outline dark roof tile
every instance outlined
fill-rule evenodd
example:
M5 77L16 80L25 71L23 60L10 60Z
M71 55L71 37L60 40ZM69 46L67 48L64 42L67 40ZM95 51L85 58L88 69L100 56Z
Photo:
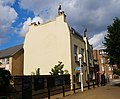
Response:
M23 48L23 44L19 45L17 45L3 50L0 50L0 58L4 58L12 56L17 52Z

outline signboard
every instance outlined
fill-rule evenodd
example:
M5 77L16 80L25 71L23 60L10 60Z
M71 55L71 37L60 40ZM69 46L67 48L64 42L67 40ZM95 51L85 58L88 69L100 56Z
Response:
M75 70L80 70L80 67L76 67Z

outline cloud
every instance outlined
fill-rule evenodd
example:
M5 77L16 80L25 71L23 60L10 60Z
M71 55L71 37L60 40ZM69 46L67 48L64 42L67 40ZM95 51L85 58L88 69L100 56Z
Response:
M99 49L105 46L103 45L104 37L107 33L107 31L104 31L98 34L95 34L90 40L89 38L89 43L92 44L94 49Z
M31 0L26 1L28 0L21 0L20 3L20 7L26 10L33 11L35 15L36 16L40 15L40 16L43 20L47 20L52 18L56 16L54 15L56 15L58 6L61 0L51 0L53 1L49 0L33 0L35 1Z
M13 5L15 2L15 0L0 0L0 4L5 5Z
M11 27L12 23L14 23L14 21L15 21L17 17L17 13L14 8L13 8L10 6L8 5L12 5L14 2L14 0L1 0L0 3L0 44L4 43L5 40L6 42L7 37L6 36L7 32L8 34Z
M32 20L30 17L28 18L27 19L24 23L23 26L20 31L20 36L25 37L26 34L29 30L29 26L30 24L36 22L37 24L39 20L40 23L43 23L43 21L39 16L35 16Z
M33 0L21 0L20 3L21 8L29 10L34 12L35 15L39 15L45 20L55 17L57 13L58 6L61 4L62 6L62 8L65 12L66 13L69 24L74 27L80 32L82 33L84 28L86 26L91 34L87 34L90 36L90 35L94 35L97 31L97 33L105 30L108 25L111 24L112 20L117 16L120 16L119 10L120 8L120 1L118 0L84 0Z
M62 10L64 10L66 15L67 15L67 20L70 26L71 26L76 29L76 30L80 32L80 34L83 34L84 28L85 28L87 27L88 31L87 36L90 37L100 36L100 33L102 36L102 32L107 30L107 26L110 25L115 17L120 17L119 8L120 10L120 0L21 0L20 3L21 8L31 11L36 15L40 15L41 18L45 21L49 19L54 18L57 14L57 10L59 5L62 5ZM97 39L100 39L99 41L102 39L99 38ZM97 46L96 44L95 47Z

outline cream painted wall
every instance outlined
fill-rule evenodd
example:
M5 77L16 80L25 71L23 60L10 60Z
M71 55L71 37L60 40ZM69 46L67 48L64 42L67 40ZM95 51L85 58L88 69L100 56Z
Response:
M65 66L64 65L64 70L68 70L70 74L71 72L71 59L70 42L70 35L68 26L66 22L64 22L64 15L59 15L61 16L55 17L57 18L53 21L43 24L36 26L30 26L30 29L25 38L24 47L24 75L29 75L32 73L30 72L35 72L35 69L40 68L40 74L44 75L45 74L50 74L51 68L53 68L58 62L59 61L63 62Z

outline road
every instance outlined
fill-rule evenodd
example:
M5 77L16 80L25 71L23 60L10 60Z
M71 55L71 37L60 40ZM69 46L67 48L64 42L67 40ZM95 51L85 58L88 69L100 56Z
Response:
M96 87L98 86L95 87L97 88L92 88L92 86L90 90L86 89L84 89L84 92L81 92L80 90L74 94L73 93L73 92L66 93L66 97L62 97L62 93L61 95L57 95L50 98L53 99L120 99L120 79L117 79L113 80L110 82L111 83L105 86Z

